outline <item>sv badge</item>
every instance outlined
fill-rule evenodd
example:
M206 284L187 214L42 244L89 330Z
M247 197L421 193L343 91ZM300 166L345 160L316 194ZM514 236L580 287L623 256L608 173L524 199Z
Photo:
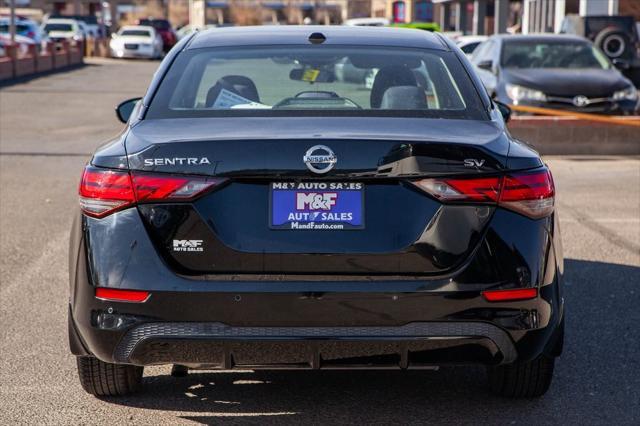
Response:
M467 167L474 167L479 168L483 166L485 162L485 160L471 159L464 159L464 166Z

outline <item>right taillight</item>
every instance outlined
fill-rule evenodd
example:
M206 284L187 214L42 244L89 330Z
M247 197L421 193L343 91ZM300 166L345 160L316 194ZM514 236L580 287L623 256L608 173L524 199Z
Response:
M114 212L138 203L149 202L171 202L192 200L201 195L207 190L223 182L226 179L188 176L181 176L103 169L87 166L84 171L79 188L80 204L82 211L89 216L101 218Z
M553 180L549 170L545 170L528 173L509 175L504 177L500 196L499 205L512 210L516 211L533 218L540 218L548 215L554 210L554 200L555 194Z
M532 172L511 174L501 177L460 178L423 179L412 183L432 196L444 202L459 202L491 204L497 204L503 207L520 213L532 218L540 218L548 215L553 211L555 191L552 176L547 168Z

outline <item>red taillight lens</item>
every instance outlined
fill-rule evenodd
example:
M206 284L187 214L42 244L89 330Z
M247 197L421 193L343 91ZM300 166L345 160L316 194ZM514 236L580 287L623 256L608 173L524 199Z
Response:
M502 206L521 213L533 218L538 218L546 216L552 212L554 207L554 198L555 194L553 181L550 173L547 169L534 173L511 175L505 177L503 183L499 204Z
M81 208L84 213L90 216L99 218L135 203L135 199L129 173L124 171L104 170L88 167L84 171L81 181L79 191Z
M482 291L482 296L489 302L512 301L532 299L537 297L537 288L525 288L523 289L516 289L496 290Z
M487 202L495 202L498 200L501 178L497 177L492 177L488 178L464 179L425 179L413 183L435 197L444 201L464 201Z
M96 288L95 297L100 299L112 301L125 302L132 302L141 303L146 301L149 297L150 293L146 291L134 290L128 290L105 288Z
M225 179L182 176L163 175L121 171L86 167L82 178L79 191L81 208L85 214L93 217L100 218L136 203L164 201L182 201L194 199L208 189L221 183Z
M533 218L544 217L553 211L555 194L553 182L550 172L546 169L530 173L516 174L500 177L457 179L424 179L412 183L434 197L445 202L453 202L457 201L466 202L497 203L501 206L518 212Z
M221 183L224 179L213 178L179 177L168 175L167 176L132 173L132 177L135 194L138 202L153 201L176 200L187 200L192 199L201 194L208 189Z

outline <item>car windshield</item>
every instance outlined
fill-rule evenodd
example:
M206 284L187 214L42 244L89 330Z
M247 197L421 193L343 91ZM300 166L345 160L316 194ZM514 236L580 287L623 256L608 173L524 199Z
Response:
M147 37L151 36L150 32L146 30L124 30L119 34L122 36L140 36Z
M49 23L45 25L44 30L46 33L57 31L64 32L68 32L73 31L73 27L71 24L57 23Z
M404 48L313 46L304 47L294 46L264 47L258 48L217 48L188 50L180 55L168 72L150 106L148 117L154 118L214 116L273 115L360 115L421 116L448 118L486 119L481 100L462 65L453 52L424 50Z
M22 24L16 24L16 31L19 33L29 31L29 26ZM0 23L0 33L9 33L10 29L10 25L7 23Z
M589 43L575 42L535 41L505 41L503 49L501 63L504 68L568 68L572 69L581 68L589 68L606 69L610 68L610 63L604 55Z

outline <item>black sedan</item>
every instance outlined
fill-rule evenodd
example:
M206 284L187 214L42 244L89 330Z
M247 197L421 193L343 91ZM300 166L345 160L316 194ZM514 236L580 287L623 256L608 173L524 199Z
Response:
M610 62L608 58L586 39L567 35L500 35L491 37L476 49L471 60L489 93L496 99L507 104L536 106L583 112L625 115L636 113L640 105L637 91L633 84L618 71Z
M270 368L313 369L375 368L420 369L444 364L475 363L487 365L490 389L503 396L528 397L544 395L551 383L555 358L561 354L563 338L562 254L552 175L535 151L511 138L505 128L506 110L487 97L464 54L442 35L410 29L308 27L215 29L196 33L182 40L164 59L143 99L123 102L116 111L126 125L121 134L97 150L84 170L79 189L80 205L71 233L69 327L71 352L76 356L81 384L87 392L100 396L124 395L140 387L144 365L172 364L177 375L192 369ZM336 65L346 63L373 75L372 86L336 79Z

